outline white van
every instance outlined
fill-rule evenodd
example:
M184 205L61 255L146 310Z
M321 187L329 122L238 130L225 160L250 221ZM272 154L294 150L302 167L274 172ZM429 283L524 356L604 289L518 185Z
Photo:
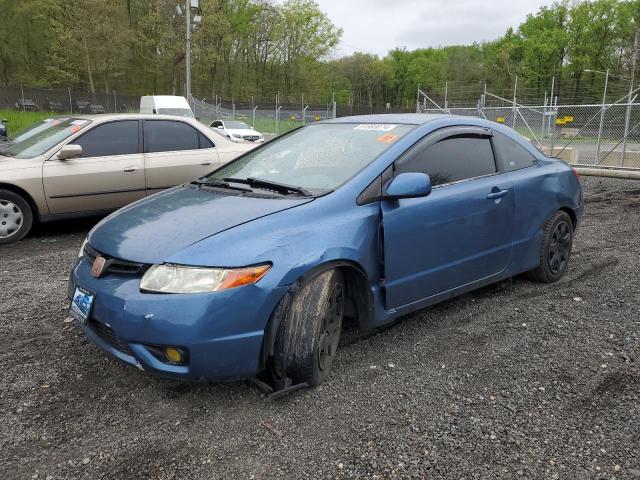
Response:
M156 95L154 96L142 96L140 102L140 113L149 114L175 115L194 118L194 115L185 97L180 96L164 95Z

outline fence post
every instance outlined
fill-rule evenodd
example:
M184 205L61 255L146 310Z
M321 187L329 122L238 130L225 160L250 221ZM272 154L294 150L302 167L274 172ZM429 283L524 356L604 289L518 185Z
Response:
M516 121L516 97L518 82L518 76L516 75L513 94L513 106L512 110L513 118L512 127L515 131Z
M236 108L235 103L232 103L232 120L235 120L236 116Z
M446 81L445 84L445 89L444 102L444 106L445 110L448 110L448 81ZM485 93L486 91L486 83L485 85Z
M21 100L23 111L24 113L25 109L24 94L23 86L22 84L20 85L21 91Z
M547 135L549 135L553 133L551 127L551 121L554 116L553 113L554 96L555 84L555 75L553 75L552 79L551 90L549 100L550 105L552 113L548 115L549 118L547 122ZM553 153L553 146L552 148L552 155ZM553 138L552 141L553 143Z
M279 92L276 93L275 108L275 125L276 135L278 135L279 127L279 105L278 107L279 101Z
M544 100L543 113L541 124L541 141L544 140L545 134L545 126L547 114L547 93L545 90L545 96Z
M332 95L332 117L334 120L337 116L337 106L335 98L335 92L333 92Z
M609 69L607 69L606 73L602 104L601 109L601 114L599 128L597 143L596 152L595 163L597 166L600 162L600 158L601 142L602 137L605 114L605 106L609 75Z
M252 110L252 128L255 129L256 127L256 110L258 107L259 106L254 106Z
M117 95L115 89L113 90L114 100L114 113L116 113L118 112L117 105Z
M553 156L554 152L555 141L556 129L556 124L555 120L557 116L557 102L558 98L556 95L555 100L552 97L551 102L552 115L550 115L550 122L553 121L553 128L551 131L551 156ZM551 129L551 124L550 127Z
M72 98L69 86L68 88L69 104L70 109L70 113L73 114Z
M279 135L279 123L280 111L282 108L282 106L278 106L276 110L276 135Z
M628 103L625 118L625 125L622 149L620 161L620 166L623 166L624 162L624 158L626 151L627 137L629 134L629 127L632 105L631 107L634 82L635 68L636 70L637 52L639 47L640 35L640 29L638 29L635 36L632 54L632 64L630 84L628 99Z

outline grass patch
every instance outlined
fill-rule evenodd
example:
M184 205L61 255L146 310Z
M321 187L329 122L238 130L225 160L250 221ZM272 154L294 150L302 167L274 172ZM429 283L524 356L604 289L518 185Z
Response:
M276 124L275 119L262 117L256 117L256 121L255 130L256 130L262 133L276 133ZM284 133L303 125L301 121L285 119L281 119L279 123L279 133ZM249 118L247 123L251 124L251 118Z
M0 119L7 120L6 124L9 135L10 136L27 127L43 119L57 116L58 114L51 112L25 112L13 110L0 110Z

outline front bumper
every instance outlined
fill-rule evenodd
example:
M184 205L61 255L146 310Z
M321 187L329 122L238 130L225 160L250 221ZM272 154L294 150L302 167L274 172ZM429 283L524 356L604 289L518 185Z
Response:
M70 296L77 285L96 292L90 320L81 326L89 339L120 361L158 375L197 380L223 380L252 377L258 373L264 332L271 314L288 287L271 287L267 282L250 285L226 291L197 294L151 294L139 292L139 276L113 274L97 279L90 275L90 262L82 258L71 272L69 288ZM188 362L184 365L171 364L157 358L149 347L175 346L188 350Z

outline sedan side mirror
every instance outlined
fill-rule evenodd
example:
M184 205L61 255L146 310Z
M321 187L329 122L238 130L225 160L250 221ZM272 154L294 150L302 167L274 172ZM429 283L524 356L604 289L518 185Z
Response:
M402 173L391 180L386 189L386 194L382 197L386 200L393 200L405 198L412 198L427 197L431 192L432 188L429 175L422 173Z
M221 125L216 127L219 128L217 129L223 130L224 128L225 127Z
M77 157L81 156L83 152L81 145L73 144L67 144L61 148L61 149L58 153L58 160L66 160Z

